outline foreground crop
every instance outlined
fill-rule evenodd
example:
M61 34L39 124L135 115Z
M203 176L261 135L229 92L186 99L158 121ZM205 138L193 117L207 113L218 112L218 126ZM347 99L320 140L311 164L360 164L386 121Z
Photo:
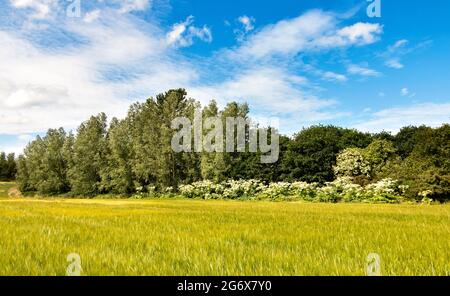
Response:
M330 204L184 200L149 200L144 201L122 200L58 200L0 199L0 275L65 275L68 264L66 256L70 253L80 254L83 275L365 275L367 254L376 252L381 258L381 271L383 275L450 275L449 206Z

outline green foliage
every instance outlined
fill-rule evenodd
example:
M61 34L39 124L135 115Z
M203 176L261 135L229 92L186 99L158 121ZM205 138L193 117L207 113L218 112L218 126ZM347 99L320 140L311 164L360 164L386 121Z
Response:
M42 138L38 136L36 140L27 145L24 151L24 155L19 157L17 161L17 165L18 171L17 180L19 184L19 188L23 191L37 191L43 194L54 194L66 192L69 187L69 182L67 176L67 163L63 154L63 148L66 137L66 132L62 129L52 129L48 130L47 134Z
M330 201L391 200L391 196L364 197L358 196L369 184L388 179L397 180L408 187L404 195L410 199L420 199L424 196L432 200L445 201L450 199L450 124L439 128L421 127L405 127L395 136L385 132L372 135L333 126L314 126L304 129L293 137L281 136L279 162L263 165L260 160L261 152L249 152L250 128L245 131L246 150L239 152L198 151L194 152L174 152L171 145L172 138L177 131L172 128L172 120L177 117L187 117L193 122L197 110L201 110L204 125L207 118L218 117L224 128L228 117L249 119L249 105L230 102L221 111L214 100L202 109L197 101L187 98L185 89L173 89L142 102L131 105L126 117L120 120L113 118L109 124L105 114L101 113L81 124L75 135L65 132L62 128L48 131L44 137L38 137L25 148L24 154L15 159L13 154L0 153L0 180L12 180L16 176L21 192L36 191L42 194L56 194L67 193L79 196L95 196L99 194L115 194L127 196L154 196L160 193L172 192L182 184L194 184L198 186L191 195L198 198L206 189L200 186L202 180L218 184L216 190L208 191L208 198L251 198L296 199ZM351 184L345 191L336 178L350 178ZM261 190L261 184L268 184L265 197L254 190ZM237 131L234 130L234 151L237 151ZM204 137L215 127L210 126L203 129Z
M415 141L412 150L406 158L402 161L398 161L389 165L382 174L386 177L391 177L399 180L404 184L410 186L406 193L407 197L413 199L421 199L426 192L427 198L440 201L446 201L450 200L450 188L449 184L450 168L450 125L447 124L435 129L421 127L415 135Z
M15 179L17 170L15 158L15 154L11 153L7 155L3 152L1 152L0 155L0 181L11 181Z
M333 167L336 177L349 177L352 181L361 185L364 185L373 180L380 179L386 170L389 171L391 163L395 163L398 158L396 154L396 150L392 142L382 139L376 139L364 149L358 148L349 148L345 149L338 154L336 165Z
M354 177L363 176L370 177L372 169L371 165L369 161L365 156L364 149L356 148L347 148L338 154L336 164L333 168L334 172L337 177Z
M352 183L350 178L339 178L332 182L328 182L322 186L316 183L296 182L275 182L267 184L258 180L232 180L225 182L217 183L209 181L203 181L197 182L187 185L180 185L179 190L182 196L187 198L204 199L237 199L252 200L256 199L263 200L280 200L284 201L295 200L301 200L315 202L329 202L333 203L342 202L392 203L398 203L403 199L407 186L402 185L397 181L390 179L385 179L368 185L364 187L357 184Z
M339 152L346 148L353 147L363 148L370 144L371 140L371 135L362 133L353 130L340 128L333 126L314 126L303 130L298 134L294 138L288 145L281 164L282 178L286 180L299 180L309 182L316 182L323 183L334 179L333 167L336 163L336 158Z
M93 196L103 192L102 176L107 166L108 155L107 154L107 141L106 137L107 131L107 121L105 113L102 113L95 117L93 116L78 128L77 135L73 143L73 147L67 147L67 149L72 150L72 158L69 164L68 175L72 192L76 195L80 195Z
M134 184L134 179L132 163L130 160L134 158L134 152L132 148L133 140L132 136L129 132L130 125L128 120L124 120L120 121L114 118L111 123L107 138L107 145L108 149L107 160L107 168L102 175L103 190L114 193L126 195L131 194L135 191Z
M150 98L143 104L136 104L131 107L128 118L132 135L133 157L131 161L133 162L133 172L136 177L136 182L141 186L146 186L150 184L154 184L161 190L167 187L176 187L179 182L190 181L194 181L200 178L199 160L199 156L193 153L175 153L171 147L171 140L175 132L171 127L171 120L177 117L186 117L192 120L198 104L193 100L186 98L186 93L184 89L177 89L158 95L156 99Z
M421 136L426 133L430 132L431 128L424 126L417 127L413 126L403 127L395 136L394 141L395 148L397 149L397 154L403 159L405 159L411 154L415 147L421 140Z

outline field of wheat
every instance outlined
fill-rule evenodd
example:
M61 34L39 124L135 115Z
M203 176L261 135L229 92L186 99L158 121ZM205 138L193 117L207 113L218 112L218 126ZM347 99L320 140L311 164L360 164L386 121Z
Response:
M173 199L139 200L67 199L8 197L11 185L3 182L0 187L0 275L65 275L68 266L67 255L73 253L79 254L81 261L81 275L365 275L368 253L379 254L381 275L450 275L450 205L421 206L417 205L329 204L292 202L232 201L208 201Z

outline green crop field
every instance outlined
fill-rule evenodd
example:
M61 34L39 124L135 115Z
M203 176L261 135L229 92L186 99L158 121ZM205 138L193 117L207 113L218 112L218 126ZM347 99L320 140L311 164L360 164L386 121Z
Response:
M7 193L12 184L0 183L0 275L65 275L68 264L67 254L76 253L81 256L82 275L365 275L366 260L368 253L378 253L381 259L381 274L386 275L450 275L450 205L421 206L413 205L327 204L273 202L208 201L171 199L149 200L53 199L9 198Z

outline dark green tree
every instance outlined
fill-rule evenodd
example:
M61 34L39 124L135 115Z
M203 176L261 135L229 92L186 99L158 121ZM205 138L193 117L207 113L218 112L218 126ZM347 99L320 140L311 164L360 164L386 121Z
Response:
M349 147L364 148L369 145L372 139L370 134L362 133L355 130L341 128L333 126L323 126L319 125L310 127L295 135L293 140L289 142L286 152L284 154L281 166L282 179L291 181L296 180L311 182L318 182L323 183L334 179L333 167L336 163L336 157L338 153L344 149Z
M72 193L76 195L80 195L91 196L102 193L102 178L103 170L107 169L107 143L106 139L107 127L107 119L105 113L101 113L97 116L93 116L79 127L77 131L77 135L73 144L73 152L68 172Z

